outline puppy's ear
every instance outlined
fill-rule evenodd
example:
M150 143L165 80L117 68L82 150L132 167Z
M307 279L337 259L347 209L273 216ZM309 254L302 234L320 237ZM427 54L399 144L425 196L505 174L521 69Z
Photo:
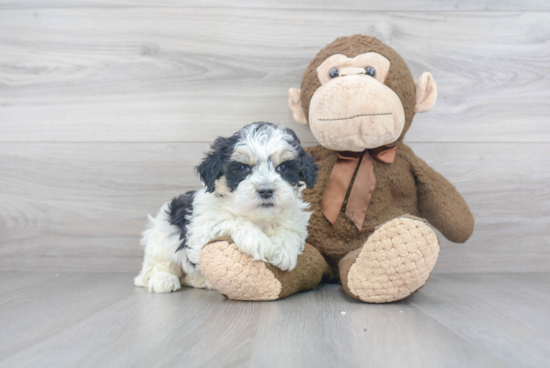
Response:
M318 175L318 167L315 162L315 159L310 155L300 146L302 152L300 154L301 159L302 169L300 173L301 178L306 184L308 188L313 188L316 183Z
M196 171L206 187L208 192L213 192L215 188L215 181L222 175L223 165L227 157L227 148L230 144L230 139L221 137L218 137L211 146L211 150L206 155L201 164L196 167Z
M316 183L318 175L317 174L319 168L315 163L315 159L305 151L301 145L300 140L292 129L286 128L286 132L291 136L293 140L292 144L296 149L298 154L297 156L300 161L300 180L304 181L308 188L313 188Z

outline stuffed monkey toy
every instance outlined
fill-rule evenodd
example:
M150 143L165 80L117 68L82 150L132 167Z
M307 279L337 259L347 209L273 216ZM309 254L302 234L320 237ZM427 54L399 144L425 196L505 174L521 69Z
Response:
M308 125L320 145L306 149L317 161L319 176L316 186L303 192L313 211L308 229L309 233L303 253L299 256L297 267L291 271L282 271L269 264L257 261L239 251L230 238L213 242L203 249L200 258L201 271L217 289L232 299L251 300L276 300L304 290L310 290L322 281L341 283L348 295L363 302L378 303L397 301L414 293L426 283L435 265L439 251L439 242L432 225L452 242L465 242L473 233L474 219L466 203L454 186L415 155L402 141L416 113L429 111L435 103L437 95L436 85L430 73L423 73L415 83L408 67L398 53L377 39L361 35L339 38L321 50L308 66L302 78L301 89L289 89L289 105L297 122Z

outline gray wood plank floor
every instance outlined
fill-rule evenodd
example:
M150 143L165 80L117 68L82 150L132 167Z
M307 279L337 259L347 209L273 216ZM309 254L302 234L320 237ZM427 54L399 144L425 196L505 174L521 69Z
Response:
M380 305L368 305L351 300L338 285L321 285L313 291L296 295L280 301L261 303L229 301L216 291L186 289L170 294L150 294L145 289L132 287L132 274L54 273L5 273L0 274L0 367L128 366L135 367L227 367L231 366L276 367L400 367L548 367L550 363L550 274L490 274L435 275L418 293L399 303Z

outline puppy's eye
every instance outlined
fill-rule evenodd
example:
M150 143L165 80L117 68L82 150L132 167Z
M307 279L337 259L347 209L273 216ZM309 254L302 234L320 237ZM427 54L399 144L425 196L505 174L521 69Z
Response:
M284 164L282 164L277 167L277 171L282 172L286 172L288 169L288 167Z
M238 172L244 173L248 173L250 171L250 167L247 165L244 165L240 166L238 170L240 171Z
M368 75L372 77L374 77L376 74L376 70L371 66L369 66L365 68L366 75Z
M329 76L331 79L335 78L339 76L339 71L338 69L334 67L329 70Z

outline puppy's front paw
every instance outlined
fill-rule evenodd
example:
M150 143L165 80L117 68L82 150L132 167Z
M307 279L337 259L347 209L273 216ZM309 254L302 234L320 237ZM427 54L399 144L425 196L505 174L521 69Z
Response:
M284 271L294 269L297 264L297 259L302 250L297 247L288 246L295 243L291 240L279 238L270 238L261 232L250 231L249 233L239 233L234 237L235 243L242 252L251 256L256 261L260 261L269 263L278 268Z
M181 287L181 285L179 277L171 273L163 271L161 271L153 274L150 278L148 284L148 291L151 292L162 293L166 293L179 290Z
M292 270L296 267L297 263L298 253L296 252L291 252L281 247L273 253L275 254L266 257L267 262L280 269L284 271Z
M254 226L251 225L246 227L244 226L236 231L235 232L232 237L234 241L238 246L239 250L246 254L250 255L255 261L259 261L266 262L268 257L272 256L277 249L273 245L272 241L261 231Z
M283 271L288 271L292 270L296 267L299 254L301 254L301 250L300 247L289 246L290 244L294 244L295 242L288 239L275 238L271 238L271 243L272 245L268 252L265 255L266 261L276 267Z

